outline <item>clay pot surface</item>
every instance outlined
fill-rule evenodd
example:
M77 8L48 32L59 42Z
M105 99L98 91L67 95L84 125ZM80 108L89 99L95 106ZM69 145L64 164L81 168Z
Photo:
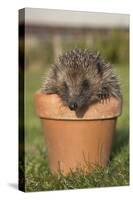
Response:
M41 119L44 130L44 132L48 153L48 157L50 166L52 173L56 173L60 172L66 175L72 170L81 169L85 171L90 171L97 166L106 166L109 160L113 138L115 130L117 117L121 114L121 108L122 104L121 100L116 100L118 99L112 97L108 100L100 103L96 103L90 106L83 112L79 113L75 113L75 111L72 111L67 107L63 105L61 100L56 94L48 95L44 94L38 91L35 95L35 106L37 114Z

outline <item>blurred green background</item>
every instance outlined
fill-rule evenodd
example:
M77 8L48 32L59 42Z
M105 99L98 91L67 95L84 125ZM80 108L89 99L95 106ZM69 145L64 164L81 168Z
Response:
M129 132L128 134L129 126L129 32L128 28L91 28L87 29L77 28L64 28L56 27L50 28L40 25L35 27L31 26L26 30L25 45L25 123L25 179L26 183L25 187L26 191L52 190L59 189L94 187L121 185L129 185ZM103 57L111 63L112 63L114 69L118 75L121 83L121 88L123 96L123 111L121 116L118 118L117 129L112 150L110 165L105 169L101 169L89 175L77 174L70 175L69 177L53 177L49 170L47 159L47 153L44 141L44 137L40 121L35 113L34 102L34 94L41 86L42 82L42 78L52 64L56 61L58 56L64 52L74 48L89 49L92 51L99 51ZM24 40L20 37L20 51Z

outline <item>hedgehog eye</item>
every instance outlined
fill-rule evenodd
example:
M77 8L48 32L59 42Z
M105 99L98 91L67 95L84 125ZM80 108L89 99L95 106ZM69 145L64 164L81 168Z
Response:
M89 87L89 83L88 80L84 80L82 83L82 85L84 88Z
M98 61L96 65L97 67L98 73L101 74L103 70L102 67L101 63L99 62Z
M67 82L63 82L63 85L65 89L68 89L68 87L66 83Z

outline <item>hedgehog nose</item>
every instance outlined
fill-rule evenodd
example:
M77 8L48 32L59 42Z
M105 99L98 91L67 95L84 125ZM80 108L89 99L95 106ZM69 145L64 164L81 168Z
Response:
M70 102L69 105L70 110L76 110L77 106L77 103L75 102Z

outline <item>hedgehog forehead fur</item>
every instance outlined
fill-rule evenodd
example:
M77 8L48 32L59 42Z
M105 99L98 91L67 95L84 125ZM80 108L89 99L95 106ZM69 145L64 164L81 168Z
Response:
M77 86L79 87L83 80L88 80L88 82L93 83L94 78L95 78L95 82L100 81L101 81L101 78L99 76L101 75L102 71L103 70L99 68L103 65L103 63L101 59L99 59L99 54L97 53L92 53L86 50L75 49L71 51L66 53L62 56L59 57L59 61L57 65L55 65L55 71L57 72L58 80L62 81L66 81L66 84L71 86Z
M59 57L58 62L52 66L46 79L43 84L42 91L49 94L55 93L59 95L63 101L64 105L69 105L70 102L76 102L77 108L81 108L86 105L89 105L94 102L98 101L102 98L107 98L111 96L120 97L120 90L118 81L116 76L113 72L112 67L109 63L106 63L99 53L91 52L85 49L86 50L75 49L65 53Z

